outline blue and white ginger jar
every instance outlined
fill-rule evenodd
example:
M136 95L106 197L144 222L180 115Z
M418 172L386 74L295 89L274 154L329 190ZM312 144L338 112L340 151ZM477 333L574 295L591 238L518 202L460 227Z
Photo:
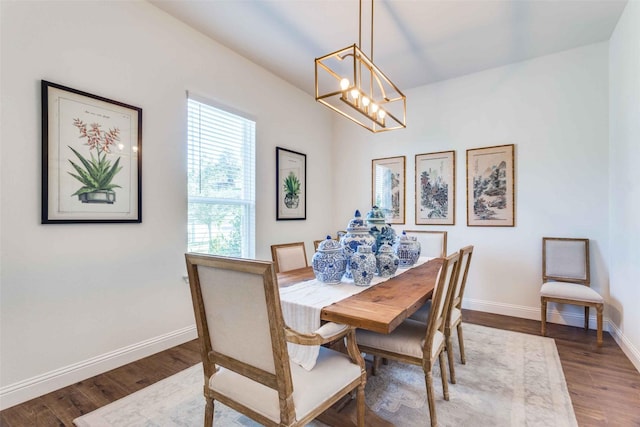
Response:
M345 254L340 243L336 240L332 240L330 235L326 239L319 244L317 252L312 256L312 266L316 277L320 282L332 284L339 283L347 268L348 258Z
M377 249L376 253L379 252L380 248L385 244L393 245L396 241L397 237L393 228L385 222L385 214L378 206L374 205L371 210L367 214L366 221L370 227L370 232L376 239L376 245Z
M365 245L361 245L357 247L357 252L351 256L349 263L355 286L369 286L376 271L376 258L372 251L371 246Z
M418 242L416 237L407 236L405 231L403 231L397 242L394 246L394 251L399 259L399 267L409 267L415 264L420 256L421 248L420 243Z
M351 219L347 227L347 233L341 238L340 242L344 252L347 257L350 257L357 252L358 247L362 245L370 246L374 254L376 250L376 239L370 232L370 228L364 221L359 210L356 210L353 219ZM344 277L351 278L350 265L349 263Z
M376 260L377 272L379 276L384 277L390 277L394 275L398 268L399 264L399 258L394 254L392 246L385 244L379 248L378 253L376 256Z

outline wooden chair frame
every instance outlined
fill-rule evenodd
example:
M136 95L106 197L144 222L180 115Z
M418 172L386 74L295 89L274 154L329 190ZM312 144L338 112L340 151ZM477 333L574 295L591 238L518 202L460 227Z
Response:
M428 323L425 328L426 332L423 348L423 358L417 358L407 355L401 354L359 344L360 351L379 357L387 358L414 365L422 366L424 372L431 422L431 426L437 426L437 421L433 383L433 375L432 370L438 357L441 374L444 399L449 400L448 384L446 370L446 360L444 353L446 346L446 337L434 353L432 349L437 330L445 335L445 321L448 315L448 309L455 285L455 281L459 266L459 253L455 252L444 259L438 281L434 290L433 301ZM441 315L437 315L442 304L444 305ZM413 322L411 319L406 321Z
M452 313L454 308L462 311L462 301L468 275L469 269L474 247L470 245L460 249L459 254L459 265L456 273L455 286L453 290L445 324L445 332L448 361L449 359L450 378L452 383L456 383L454 362L453 357L453 348L451 340L452 330L456 327L460 352L461 363L466 365L466 358L464 348L462 325L462 315L454 321L452 321Z
M543 254L542 259L543 283L551 281L556 281L581 284L590 288L590 282L589 239L583 238L571 238L543 237ZM583 242L585 250L585 268L586 276L584 279L572 277L556 276L547 274L547 241L562 241ZM604 303L556 297L541 296L541 335L546 337L546 328L547 306L548 302L584 306L584 329L588 331L589 323L589 308L593 306L596 310L597 320L597 343L599 347L603 342L603 315Z
M217 256L187 253L186 260L193 305L204 372L204 394L206 401L204 425L209 427L213 426L214 400L217 400L237 411L246 415L262 425L275 427L303 426L346 396L356 390L358 427L364 427L365 406L364 397L364 389L366 382L366 371L364 361L356 343L355 328L346 326L335 334L327 337L316 334L301 334L287 327L283 318L276 275L271 262L222 257ZM210 267L262 275L272 344L275 374L240 361L213 350L197 266ZM322 345L334 342L340 339L344 339L348 354L352 361L360 367L361 375L321 404L301 420L296 419L293 397L293 387L286 342L304 345ZM218 370L218 366L231 370L277 391L279 397L280 415L280 423L276 423L239 402L217 392L209 388L209 379Z
M283 248L301 246L304 256L305 263L305 267L307 267L308 263L305 246L304 242L292 242L294 243L277 244L271 245L271 251L273 263L274 263L275 273L284 272L280 268L278 261L277 253L278 249Z

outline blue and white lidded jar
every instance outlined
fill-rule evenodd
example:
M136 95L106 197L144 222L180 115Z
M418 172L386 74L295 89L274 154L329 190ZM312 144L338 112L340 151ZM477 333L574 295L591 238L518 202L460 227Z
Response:
M342 237L340 242L344 252L348 258L357 252L357 248L362 245L366 245L371 247L373 254L376 250L376 239L370 232L370 228L364 221L359 210L356 210L353 219L351 219L347 227L347 233ZM352 278L350 270L350 264L348 263L347 269L345 275L346 278Z
M385 244L380 247L376 256L376 260L377 270L378 275L382 277L390 277L394 275L398 268L399 264L399 258L394 253L392 248L389 244Z
M371 246L365 245L361 245L357 247L357 252L351 256L349 263L352 276L353 276L354 284L358 286L369 286L376 271L376 258L372 250Z
M421 250L420 243L418 242L416 237L407 236L404 230L394 247L394 251L399 259L399 267L410 267L416 263L420 255Z
M371 210L367 213L366 220L367 224L371 227L370 232L376 239L376 245L377 249L376 253L379 252L380 248L385 244L393 245L396 240L395 230L391 226L385 222L385 214L378 206L374 205Z
M347 268L348 258L343 251L341 244L337 241L331 239L331 236L327 236L327 239L321 242L318 247L318 251L312 256L312 265L315 276L321 282L331 284L339 283Z

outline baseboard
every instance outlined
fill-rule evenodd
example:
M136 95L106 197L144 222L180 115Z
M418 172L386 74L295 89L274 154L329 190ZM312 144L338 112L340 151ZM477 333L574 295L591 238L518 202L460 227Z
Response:
M540 321L540 307L531 307L500 303L470 299L463 299L463 308L473 310L486 312L522 318ZM571 326L580 327L584 327L584 318L582 312L578 314L574 313L570 313L560 312L554 304L550 304L547 313L547 322ZM595 330L597 322L595 314L590 316L589 321L589 328ZM603 330L609 331L609 321L605 318L603 321ZM595 313L595 310L590 311Z
M608 322L609 324L609 331L613 337L625 354L630 360L637 370L640 372L640 350L634 346L616 325L612 322Z
M128 346L70 365L0 388L0 411L34 398L40 396L113 369L197 338L197 333L195 324L169 333Z

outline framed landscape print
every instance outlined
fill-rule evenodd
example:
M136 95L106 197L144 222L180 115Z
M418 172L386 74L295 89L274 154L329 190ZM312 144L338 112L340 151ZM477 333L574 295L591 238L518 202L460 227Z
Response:
M41 84L42 110L42 223L102 223L141 222L141 168L142 110L143 109L42 80Z
M514 144L505 145L467 150L467 226L496 226L511 227L515 225L515 188L514 165Z
M279 147L276 147L276 171L277 201L276 205L277 213L277 220L302 220L306 219L306 155Z
M372 160L372 205L378 206L385 214L386 222L392 224L405 224L405 156L400 156Z
M415 155L415 224L420 225L455 225L455 151L446 151Z

